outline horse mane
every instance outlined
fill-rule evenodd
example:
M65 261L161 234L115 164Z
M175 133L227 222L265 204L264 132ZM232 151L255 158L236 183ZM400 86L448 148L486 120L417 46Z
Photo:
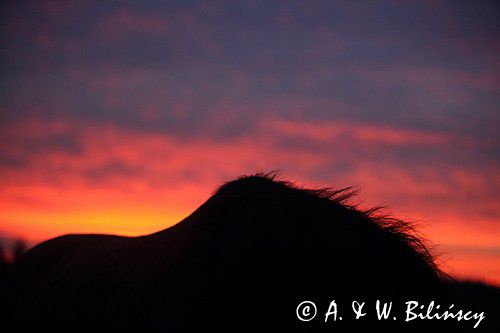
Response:
M302 187L291 181L280 179L278 171L270 171L241 176L220 186L215 192L215 194L222 194L225 192L231 192L238 193L242 187L249 183L254 184L258 183L279 186L285 189L291 190L297 194L330 202L340 206L354 214L359 218L364 220L377 226L393 239L410 248L417 253L433 272L443 279L452 279L449 275L439 269L436 263L437 259L434 248L430 241L424 238L417 228L417 221L410 221L397 218L389 213L386 206L381 204L367 209L361 209L355 199L360 191L354 186L340 188L330 187L308 188Z

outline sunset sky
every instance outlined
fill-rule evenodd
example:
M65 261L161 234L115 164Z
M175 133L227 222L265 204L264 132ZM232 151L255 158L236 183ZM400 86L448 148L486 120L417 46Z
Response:
M396 216L418 220L425 237L434 244L441 266L453 275L500 284L500 5L494 1L376 1L220 1L115 1L97 2L77 1L1 2L0 25L0 240L22 238L33 244L64 233L109 233L139 235L161 230L181 220L206 200L221 183L243 174L280 169L280 176L304 186L358 186L361 207L385 203Z

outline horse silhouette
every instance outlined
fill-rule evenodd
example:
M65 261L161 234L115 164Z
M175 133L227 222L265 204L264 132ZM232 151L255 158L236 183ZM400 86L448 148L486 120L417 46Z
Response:
M425 246L414 233L410 224L389 217L377 216L376 210L362 211L346 202L352 194L350 190L301 189L288 182L274 180L274 176L258 174L237 179L222 186L204 204L178 224L157 233L139 237L123 237L108 235L67 235L44 242L27 252L6 278L1 292L3 327L7 330L41 329L75 331L88 331L97 329L177 332L210 331L250 331L257 330L286 332L378 328L389 330L417 331L427 327L439 328L442 322L419 320L405 322L402 315L404 300L445 301L441 275ZM398 314L398 320L377 320L374 310L376 299L393 303L393 312ZM297 318L297 306L304 301L314 301L318 311L315 320L303 321ZM356 320L350 306L353 300L366 303L366 316ZM325 315L332 299L338 304L339 319L325 321Z

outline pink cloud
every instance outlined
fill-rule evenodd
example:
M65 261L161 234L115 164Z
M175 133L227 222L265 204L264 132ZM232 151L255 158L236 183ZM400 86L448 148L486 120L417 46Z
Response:
M444 146L457 143L457 140L471 143L476 141L471 138L461 138L445 133L400 128L343 121L307 122L291 121L275 119L263 122L262 125L265 129L279 133L286 136L295 136L308 138L320 142L345 141L350 141L356 144L371 144L399 146Z

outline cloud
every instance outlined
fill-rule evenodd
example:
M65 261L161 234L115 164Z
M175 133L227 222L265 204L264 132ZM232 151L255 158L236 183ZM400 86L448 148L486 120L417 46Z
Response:
M342 140L352 143L352 145L361 145L370 143L394 146L434 145L439 146L445 146L451 144L453 137L446 134L404 129L377 125L349 123L344 121L335 121L316 123L291 121L269 120L264 123L264 126L285 136L300 136L306 139L312 139L318 142L329 142Z

